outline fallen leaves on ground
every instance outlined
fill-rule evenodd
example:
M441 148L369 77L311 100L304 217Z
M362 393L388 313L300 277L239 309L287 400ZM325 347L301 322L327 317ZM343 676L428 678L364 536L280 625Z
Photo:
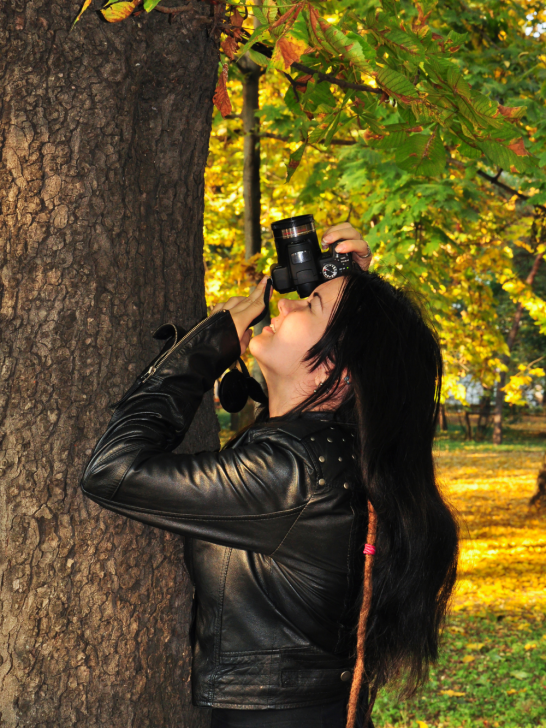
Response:
M538 450L491 451L477 450L440 452L437 458L439 478L445 493L457 512L461 526L461 554L458 583L454 603L455 610L489 607L496 609L526 609L532 606L546 610L546 518L529 509L527 504L533 493L542 453Z

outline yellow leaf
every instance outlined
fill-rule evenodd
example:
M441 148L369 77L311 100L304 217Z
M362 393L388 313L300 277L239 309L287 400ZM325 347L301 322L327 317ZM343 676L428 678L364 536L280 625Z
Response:
M417 721L418 728L428 728L428 724L422 721Z
M536 648L536 643L527 643L524 648L527 651L531 650Z
M450 697L461 697L465 695L465 693L463 692L454 691L450 689L448 690L440 690L441 694L446 695Z
M469 663L475 660L475 656L473 655L466 655L463 659L462 661L465 663Z
M484 645L484 643L469 643L465 646L467 650L480 650Z
M89 6L91 4L92 0L85 0L81 9L74 21L73 21L71 29L72 29L77 22L78 22L82 15Z
M517 693L518 691L515 689L510 689L507 691L507 695L512 695Z
M142 0L121 0L117 2L113 2L111 1L105 6L100 11L105 20L110 23L119 22L129 17L138 5L140 5Z

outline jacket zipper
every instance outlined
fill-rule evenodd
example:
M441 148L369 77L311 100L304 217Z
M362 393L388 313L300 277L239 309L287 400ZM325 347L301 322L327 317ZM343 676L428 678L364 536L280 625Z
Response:
M216 313L200 322L189 331L180 341L176 343L159 359L152 365L150 367L141 379L141 383L146 382L150 377L154 375L163 364L169 356L188 340L188 338L197 332L201 328L202 328L212 320L216 316L225 311L220 311ZM176 327L172 324L175 329L176 332Z

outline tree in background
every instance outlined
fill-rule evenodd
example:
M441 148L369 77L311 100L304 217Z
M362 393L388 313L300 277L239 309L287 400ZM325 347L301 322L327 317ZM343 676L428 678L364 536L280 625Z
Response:
M446 391L467 399L459 379L467 374L483 385L486 407L495 388L512 402L522 402L521 387L545 376L533 360L522 361L510 355L513 343L506 328L507 304L533 320L541 337L546 330L545 297L535 294L536 281L516 262L531 254L536 277L544 251L543 242L533 234L533 226L543 207L545 65L540 37L543 8L504 2L465 5L454 0L439 6L383 3L381 14L371 3L345 2L321 5L324 21L293 7L284 14L293 22L289 29L277 23L274 52L263 43L267 18L253 36L258 42L248 52L267 69L261 116L262 148L267 143L269 166L277 169L273 186L264 177L261 188L269 194L277 216L292 214L294 204L315 211L320 222L333 223L343 209L366 233L382 272L398 281L407 280L427 296L447 354ZM231 117L218 123L225 148L213 153L209 177L224 177L220 167L228 149L236 148L239 125ZM278 189L283 169L278 150L271 156L275 136L293 150L287 165L291 188ZM385 74L400 70L415 86L402 95L386 87ZM209 195L209 219L227 208L225 195ZM431 49L430 38L450 55L435 58L436 71L422 56ZM344 41L338 28L347 28L347 18L357 21L360 41L346 29ZM267 268L273 253L267 244L257 269ZM223 211L207 229L214 235L223 225ZM366 56L368 67L354 56L358 45ZM288 64L302 49L310 53ZM388 13L397 10L398 28ZM335 61L328 51L334 45L338 52ZM374 87L361 90L365 79ZM384 93L379 102L374 90Z
M1 414L2 533L0 647L0 723L7 728L24 728L205 726L209 712L192 708L189 687L190 651L188 636L192 590L182 564L182 540L104 511L81 496L78 486L81 471L110 415L109 404L115 402L155 352L150 333L164 321L174 320L188 327L206 314L203 285L202 232L204 176L218 59L218 43L210 32L213 20L208 4L190 3L183 22L170 23L166 14L143 15L128 24L108 25L88 13L69 36L75 8L63 0L36 2L21 0L0 5L1 162L0 195L2 375ZM217 424L209 396L185 446L194 450L217 447Z

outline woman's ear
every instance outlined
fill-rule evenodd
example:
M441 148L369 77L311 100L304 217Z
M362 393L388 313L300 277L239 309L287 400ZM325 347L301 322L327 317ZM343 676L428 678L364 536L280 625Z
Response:
M324 364L318 367L315 371L315 390L317 390L326 380L329 374L329 372Z
M323 364L315 370L315 388L319 388L323 382L325 382L330 374L330 370ZM343 372L341 379L340 386L350 386L350 376L346 368Z

